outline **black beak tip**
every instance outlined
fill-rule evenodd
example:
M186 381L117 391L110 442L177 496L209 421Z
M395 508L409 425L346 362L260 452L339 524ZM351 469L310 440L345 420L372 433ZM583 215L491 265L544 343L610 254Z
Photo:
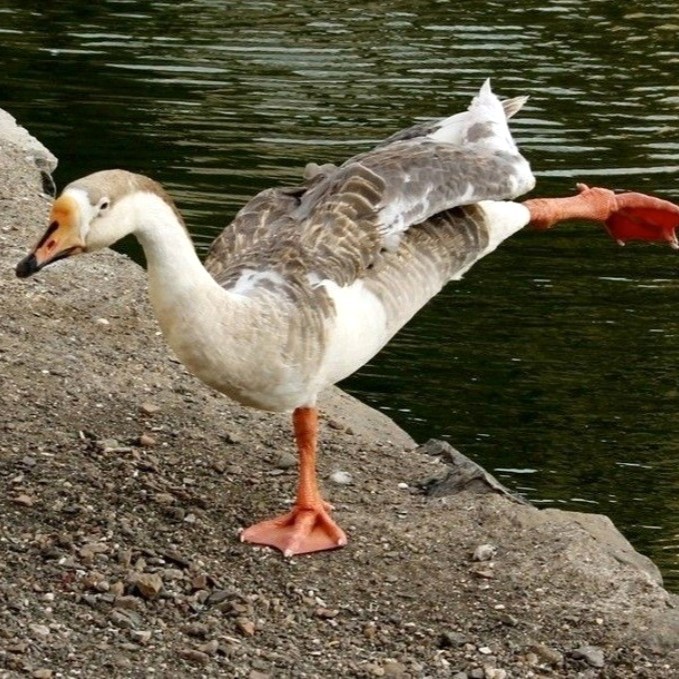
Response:
M27 278L38 271L40 267L34 254L32 253L23 258L17 265L15 272L17 277L22 278Z

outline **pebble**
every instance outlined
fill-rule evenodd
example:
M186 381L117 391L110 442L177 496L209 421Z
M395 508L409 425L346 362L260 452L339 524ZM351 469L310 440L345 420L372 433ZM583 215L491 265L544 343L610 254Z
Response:
M219 641L214 639L209 641L205 644L200 646L198 650L210 656L212 656L216 654L219 648Z
M53 675L52 670L45 668L40 668L33 671L31 675L34 679L50 679Z
M148 599L152 599L156 597L163 588L163 579L156 573L143 573L137 574L133 577L133 583L136 589L143 598Z
M156 445L156 439L153 437L143 432L140 436L138 440L138 444L143 447L150 447Z
M462 646L467 643L468 639L464 634L454 631L445 631L440 635L438 644L439 648L454 648Z
M605 662L603 650L598 647L589 645L585 645L577 649L572 652L572 658L585 660L591 667L600 668L604 667Z
M175 500L175 496L169 493L160 492L162 493L156 493L153 498L154 502L161 505L168 506L174 504Z
M285 470L296 467L297 463L297 457L291 453L283 451L279 456L275 464L275 466L279 469Z
M490 544L482 544L477 547L474 551L472 556L472 560L479 562L488 561L492 559L496 553L497 549L494 545Z
M34 505L35 501L33 497L29 495L25 494L20 494L14 498L14 503L22 505L27 507L31 507Z
M401 679L405 677L406 671L406 667L401 663L394 660L386 660L383 666L383 675L381 676L388 677L394 679Z
M152 636L152 632L147 630L140 630L132 629L130 632L130 638L135 642L142 645L147 644L150 640Z
M50 629L46 625L38 624L32 624L28 627L34 635L40 637L47 637L50 633Z
M152 415L160 411L160 407L150 402L144 402L140 405L140 409L144 414Z
M236 623L237 627L241 633L247 636L253 636L255 633L255 627L254 623L250 620L246 618L237 618Z
M507 679L507 674L506 670L498 668L484 668L485 679Z
M340 470L336 470L330 474L330 481L338 485L348 485L352 484L353 480L352 475L348 472Z
M179 656L186 660L197 664L206 665L210 662L210 656L203 652L195 649L180 649L178 652Z
M122 629L134 629L138 627L141 621L138 615L132 611L127 611L113 610L109 616L111 623L115 626Z
M320 607L315 610L316 616L322 619L332 619L336 617L339 613L339 609L331 609L324 607Z
M561 665L564 659L562 653L541 643L534 643L528 648L537 658L537 660L549 665Z

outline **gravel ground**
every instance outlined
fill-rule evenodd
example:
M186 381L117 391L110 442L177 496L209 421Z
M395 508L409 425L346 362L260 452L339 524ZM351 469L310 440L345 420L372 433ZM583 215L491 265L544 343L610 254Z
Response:
M605 517L536 509L494 492L456 491L448 481L438 485L437 498L423 492L427 479L446 476L449 460L420 448L386 418L335 389L325 398L320 469L323 484L351 541L346 549L285 560L273 551L239 543L238 528L279 511L292 498L296 476L288 417L246 410L213 393L185 372L166 350L147 302L143 270L120 255L104 253L55 265L28 281L15 280L12 268L44 226L49 201L41 192L41 176L21 143L0 140L0 379L0 677L360 677L490 679L541 677L679 677L679 617L676 598L664 590L655 565L636 553Z

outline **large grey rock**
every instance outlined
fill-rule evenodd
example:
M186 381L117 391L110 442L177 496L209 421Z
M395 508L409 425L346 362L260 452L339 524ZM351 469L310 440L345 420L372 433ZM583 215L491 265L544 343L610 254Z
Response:
M56 187L51 175L58 163L57 158L39 141L34 137L23 127L19 125L14 117L5 110L0 109L0 152L5 156L13 151L17 153L34 168L40 173L40 184L44 194L52 197L56 195Z
M19 148L33 161L37 168L51 174L57 166L57 158L39 141L34 137L23 127L19 125L14 117L5 110L0 109L0 141L10 144Z

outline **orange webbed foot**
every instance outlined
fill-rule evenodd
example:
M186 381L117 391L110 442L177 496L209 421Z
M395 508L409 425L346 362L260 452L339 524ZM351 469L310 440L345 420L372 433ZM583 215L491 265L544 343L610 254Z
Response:
M260 522L242 531L240 537L242 541L269 546L279 549L287 557L295 555L339 548L347 544L347 538L344 532L335 522L330 515L327 502L310 508L296 506L288 513L282 516Z
M608 233L621 245L631 240L658 242L668 242L672 248L679 249L679 241L676 235L676 230L679 226L679 206L662 199L636 192L615 193L611 190L579 183L576 195L564 198L545 198L531 199L524 202L530 213L530 224L537 229L546 229L561 221L572 219L584 219L603 223Z
M679 249L679 243L677 239L676 230L679 225L679 206L668 201L632 191L616 195L616 207L605 223L606 231L619 243L623 245L628 241L635 240L654 242L666 242L674 249Z

